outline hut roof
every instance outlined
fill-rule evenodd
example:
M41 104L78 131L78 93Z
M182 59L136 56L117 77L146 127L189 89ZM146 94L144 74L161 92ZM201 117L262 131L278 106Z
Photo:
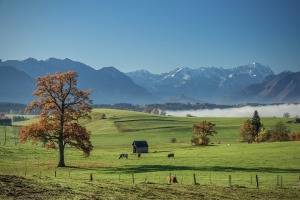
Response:
M9 122L13 121L9 118L2 118L4 119L0 119L0 121L5 122Z
M147 141L135 141L131 144L134 146L139 147L148 147L148 145Z

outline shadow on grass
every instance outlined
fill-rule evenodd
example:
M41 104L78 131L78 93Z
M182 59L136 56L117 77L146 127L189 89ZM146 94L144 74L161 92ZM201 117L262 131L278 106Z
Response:
M253 168L234 167L214 166L204 166L206 167L201 166L197 167L191 166L184 166L164 165L143 165L139 166L127 166L123 168L105 168L101 170L107 171L111 171L109 172L114 173L114 171L123 171L127 173L145 173L149 172L168 171L201 171L205 172L206 171L227 172L256 172L277 173L299 173L299 169L285 169L268 167L264 168L265 167Z

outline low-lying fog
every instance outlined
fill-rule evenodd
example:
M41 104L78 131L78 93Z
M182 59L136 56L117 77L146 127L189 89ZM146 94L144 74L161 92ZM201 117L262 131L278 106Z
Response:
M185 116L188 114L198 117L252 117L255 110L257 110L260 117L283 117L284 112L285 113L289 113L291 117L300 116L300 104L285 104L281 105L272 105L260 106L256 107L248 106L238 108L218 109L211 109L195 110L173 111L166 111L167 115L176 116Z

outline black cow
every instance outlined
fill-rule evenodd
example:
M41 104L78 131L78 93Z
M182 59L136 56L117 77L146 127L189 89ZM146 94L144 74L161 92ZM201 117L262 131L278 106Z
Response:
M128 154L120 154L119 159L124 158L128 159Z
M174 153L170 153L172 154L168 154L167 157L169 158L173 157L174 159Z

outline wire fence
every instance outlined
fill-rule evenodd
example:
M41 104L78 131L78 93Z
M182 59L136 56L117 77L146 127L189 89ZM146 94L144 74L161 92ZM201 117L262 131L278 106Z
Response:
M210 185L222 187L237 188L277 189L284 188L300 188L300 173L294 173L262 174L258 173L254 174L243 174L242 172L238 174L220 173L195 173L191 172L189 175L172 172L166 173L137 173L115 174L108 174L96 173L85 171L69 171L51 170L31 172L24 170L26 171L17 171L13 174L17 175L32 178L45 179L70 180L85 182L112 182L110 183L118 182L126 184L160 184L167 185L165 184L190 185ZM169 178L171 177L176 177L176 182Z
M0 145L13 145L15 146L19 144L19 138L21 127L19 126L6 126L0 125Z

